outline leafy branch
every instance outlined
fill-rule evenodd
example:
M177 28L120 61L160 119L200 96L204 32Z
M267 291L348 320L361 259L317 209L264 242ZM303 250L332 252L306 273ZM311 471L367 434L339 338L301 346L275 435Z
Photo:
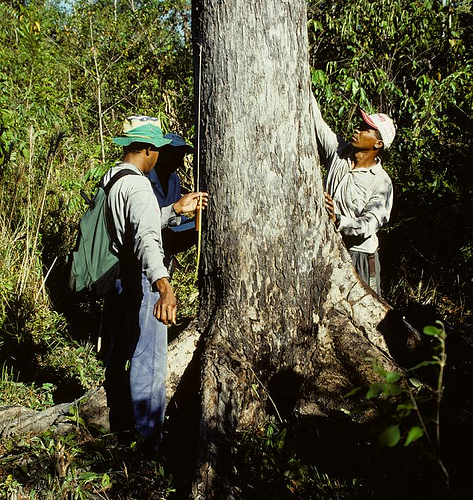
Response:
M388 403L390 415L390 425L382 429L378 436L378 445L382 447L396 447L404 438L404 446L408 446L423 437L428 444L431 455L437 463L442 473L443 479L448 489L449 483L449 474L441 456L440 436L441 432L441 409L444 391L444 377L447 357L446 350L446 332L443 324L439 320L436 326L428 326L424 328L424 334L433 337L436 342L432 359L423 361L403 373L386 371L379 366L374 366L377 372L385 381L370 385L365 397L369 400L376 400L382 403ZM410 374L420 369L429 366L439 367L436 377L436 388L432 389ZM430 401L435 403L434 416L422 410L421 406ZM416 425L411 425L410 415L415 415L417 421ZM403 437L401 431L402 425L407 428L407 434ZM433 429L430 429L429 423L433 423Z

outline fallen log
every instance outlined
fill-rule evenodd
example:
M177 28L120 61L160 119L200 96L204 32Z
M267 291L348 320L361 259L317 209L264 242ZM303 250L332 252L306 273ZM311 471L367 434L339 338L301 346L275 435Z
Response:
M105 388L102 386L91 390L81 397L69 403L62 403L43 410L37 411L21 406L10 406L0 407L0 438L27 434L32 435L39 434L54 427L59 433L66 433L72 430L77 424L77 417L80 416L82 422L88 427L96 427L109 431L108 411ZM193 322L169 344L168 351L167 398L169 402L177 388L186 368L193 356L199 336L197 329L197 323Z

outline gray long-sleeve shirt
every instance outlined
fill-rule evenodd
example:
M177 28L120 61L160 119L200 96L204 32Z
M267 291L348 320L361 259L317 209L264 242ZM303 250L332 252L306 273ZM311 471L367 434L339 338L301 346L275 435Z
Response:
M115 225L117 240L113 245L118 252L125 246L125 232L127 227L131 229L134 255L141 263L142 269L151 284L161 278L169 276L166 268L163 263L164 254L162 245L161 230L166 224L173 225L179 224L180 219L174 211L172 205L160 209L148 178L134 165L130 163L120 163L105 173L104 180L105 185L119 170L130 169L140 175L127 175L118 180L111 190L107 198L113 221Z
M376 233L382 225L389 221L393 200L393 191L391 179L382 167L379 158L376 165L366 168L353 168L353 156L356 150L348 142L333 132L323 119L315 98L312 95L312 112L315 123L317 138L325 156L327 169L326 190L334 201L335 212L341 215L339 230L343 235L347 247L352 250L368 253L373 253L378 247L379 241Z

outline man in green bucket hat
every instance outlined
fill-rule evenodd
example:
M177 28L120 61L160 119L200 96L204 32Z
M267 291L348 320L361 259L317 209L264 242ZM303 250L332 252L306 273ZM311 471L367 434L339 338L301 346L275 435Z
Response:
M106 173L103 180L104 185L121 170L130 170L129 174L122 177L111 187L108 197L109 224L113 238L113 246L120 258L120 275L115 288L106 299L106 316L109 320L110 336L110 346L106 361L106 382L111 430L126 442L134 439L133 430L138 433L145 452L152 455L157 450L166 402L165 381L166 374L167 326L175 324L177 304L169 279L169 274L163 262L164 255L161 236L161 227L180 224L180 214L195 211L202 196L202 207L207 205L207 193L188 193L171 205L160 209L147 175L154 168L160 153L160 148L170 143L171 139L163 137L159 119L147 116L132 116L125 120L121 136L112 138L113 142L123 147L123 160Z
M147 116L132 116L125 119L121 136L112 138L112 141L118 145L126 147L133 143L142 143L154 146L158 148L171 143L171 140L163 137L160 119Z

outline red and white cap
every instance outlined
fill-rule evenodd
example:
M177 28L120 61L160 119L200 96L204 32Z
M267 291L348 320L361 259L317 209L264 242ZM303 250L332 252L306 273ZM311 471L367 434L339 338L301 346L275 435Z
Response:
M384 144L385 149L388 149L391 145L393 141L396 134L395 126L393 120L386 115L387 114L377 113L368 115L365 111L358 107L358 112L364 121L370 126L379 131Z

